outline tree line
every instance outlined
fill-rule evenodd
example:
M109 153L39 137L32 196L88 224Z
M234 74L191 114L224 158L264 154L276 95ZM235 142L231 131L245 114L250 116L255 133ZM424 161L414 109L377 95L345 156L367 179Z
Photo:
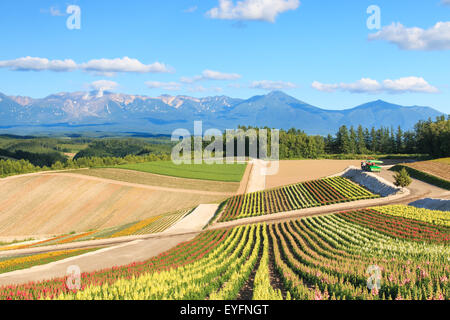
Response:
M57 170L65 170L85 168L108 167L125 164L136 163L140 163L154 161L163 161L170 160L170 155L167 154L161 155L150 154L141 156L133 155L128 155L124 157L90 157L74 159L75 160L67 159L63 161L57 161L50 166L39 166L33 165L30 161L22 159L20 160L0 160L0 177L4 177L12 175L30 173L42 171Z
M435 157L450 157L450 117L441 116L435 120L419 121L411 131L403 131L400 126L396 129L382 127L377 129L371 128L341 126L336 134L325 137L317 135L309 135L298 129L280 130L279 141L280 159L314 159L334 155L343 155L347 157L351 155L400 154L425 154ZM80 152L72 161L59 154L49 153L34 153L17 150L0 150L0 159L6 158L0 161L0 176L5 176L47 170L58 170L114 166L122 164L164 160L170 160L169 146L165 145L154 149L147 145L130 140L110 140L91 143L88 150ZM245 150L247 157L249 154L249 138L246 137ZM254 129L258 134L259 128L239 126L243 131ZM271 142L271 128L267 128L269 151ZM21 160L13 160L7 158L18 158ZM203 146L206 147L209 143L204 142Z
M360 125L356 130L354 127L341 126L335 137L328 135L325 139L325 153L356 154L375 154L379 153L386 154L427 154L433 157L443 157L450 156L450 115L446 120L445 116L440 116L434 121L430 119L426 121L419 121L411 131L403 131L400 126L395 129L382 127L378 129L373 128L364 128Z
M287 130L280 130L279 142L281 159L291 159L300 158L313 159L328 155L359 155L394 154L425 154L435 158L440 157L446 157L450 156L450 117L440 116L434 121L430 119L426 121L419 121L411 131L403 131L400 126L396 128L383 127L377 128L365 128L360 125L356 128L351 126L342 125L334 136L330 134L325 137L317 135L308 135L304 131L294 128ZM245 131L249 129L259 130L259 128L240 126L238 128ZM270 128L262 128L268 130L270 138Z

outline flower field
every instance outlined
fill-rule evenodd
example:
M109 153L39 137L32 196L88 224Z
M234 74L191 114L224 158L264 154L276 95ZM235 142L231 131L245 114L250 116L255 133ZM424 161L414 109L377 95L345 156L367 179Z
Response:
M396 205L394 206L377 207L373 208L380 212L394 216L408 218L412 219L426 222L438 225L450 227L450 216L449 212L442 211L436 210L431 210L420 208L416 208L403 205Z
M363 209L365 210L351 211L340 213L339 216L346 220L397 238L419 242L437 242L446 243L450 241L449 227L431 224L429 223L397 216L380 212L374 209ZM407 212L409 211L414 212L415 207L403 211ZM382 210L384 211L388 211L389 207ZM395 207L391 209L393 213L396 208Z
M190 241L182 243L170 250L146 261L90 273L82 273L82 290L72 292L66 288L64 278L38 283L0 288L0 299L214 299L239 299L245 287L251 287L251 299L341 300L356 299L372 300L431 299L435 300L450 299L450 264L449 227L382 213L372 208L363 210L300 219L295 221L271 224L255 224L220 230L206 231Z
M334 177L311 181L263 191L234 196L229 200L218 222L224 222L242 218L262 215L320 206L338 203L379 197L360 186L343 177Z

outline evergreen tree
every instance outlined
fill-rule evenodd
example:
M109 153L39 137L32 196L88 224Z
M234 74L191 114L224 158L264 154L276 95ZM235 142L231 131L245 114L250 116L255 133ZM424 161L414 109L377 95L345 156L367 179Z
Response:
M350 153L352 154L356 154L357 152L357 136L356 131L355 131L353 126L351 126L350 133L350 147L349 145Z
M371 141L370 147L372 152L375 153L378 151L378 136L376 131L374 127L372 127L370 135L370 143Z
M367 149L366 146L366 142L364 132L362 125L360 125L358 126L357 135L357 152L358 154L362 154L366 153Z
M338 153L348 154L351 153L350 141L349 134L347 127L344 125L340 127L338 132L337 135L336 141Z
M408 173L405 168L402 168L401 170L394 175L395 182L394 183L396 186L404 188L410 185L412 181Z
M399 125L397 131L396 136L396 140L395 149L396 153L403 153L404 151L403 136L403 132L400 126Z

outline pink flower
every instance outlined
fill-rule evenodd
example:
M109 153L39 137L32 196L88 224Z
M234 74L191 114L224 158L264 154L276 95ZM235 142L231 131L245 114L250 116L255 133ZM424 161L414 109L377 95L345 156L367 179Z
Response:
M378 296L379 292L376 286L374 287L373 288L371 292L372 295L374 296Z
M315 300L323 300L323 299L322 295L320 291L316 289L315 294Z
M421 270L420 273L421 278L423 279L427 277L428 275L428 274L425 270Z

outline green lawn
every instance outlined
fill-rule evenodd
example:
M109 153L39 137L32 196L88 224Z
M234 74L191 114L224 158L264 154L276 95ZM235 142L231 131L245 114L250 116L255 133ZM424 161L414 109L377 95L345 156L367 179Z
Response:
M157 174L183 178L231 182L240 182L244 173L246 168L246 164L214 164L210 165L206 164L186 164L176 165L170 161L157 161L153 162L148 162L144 163L120 165L115 167L124 169L133 170Z

